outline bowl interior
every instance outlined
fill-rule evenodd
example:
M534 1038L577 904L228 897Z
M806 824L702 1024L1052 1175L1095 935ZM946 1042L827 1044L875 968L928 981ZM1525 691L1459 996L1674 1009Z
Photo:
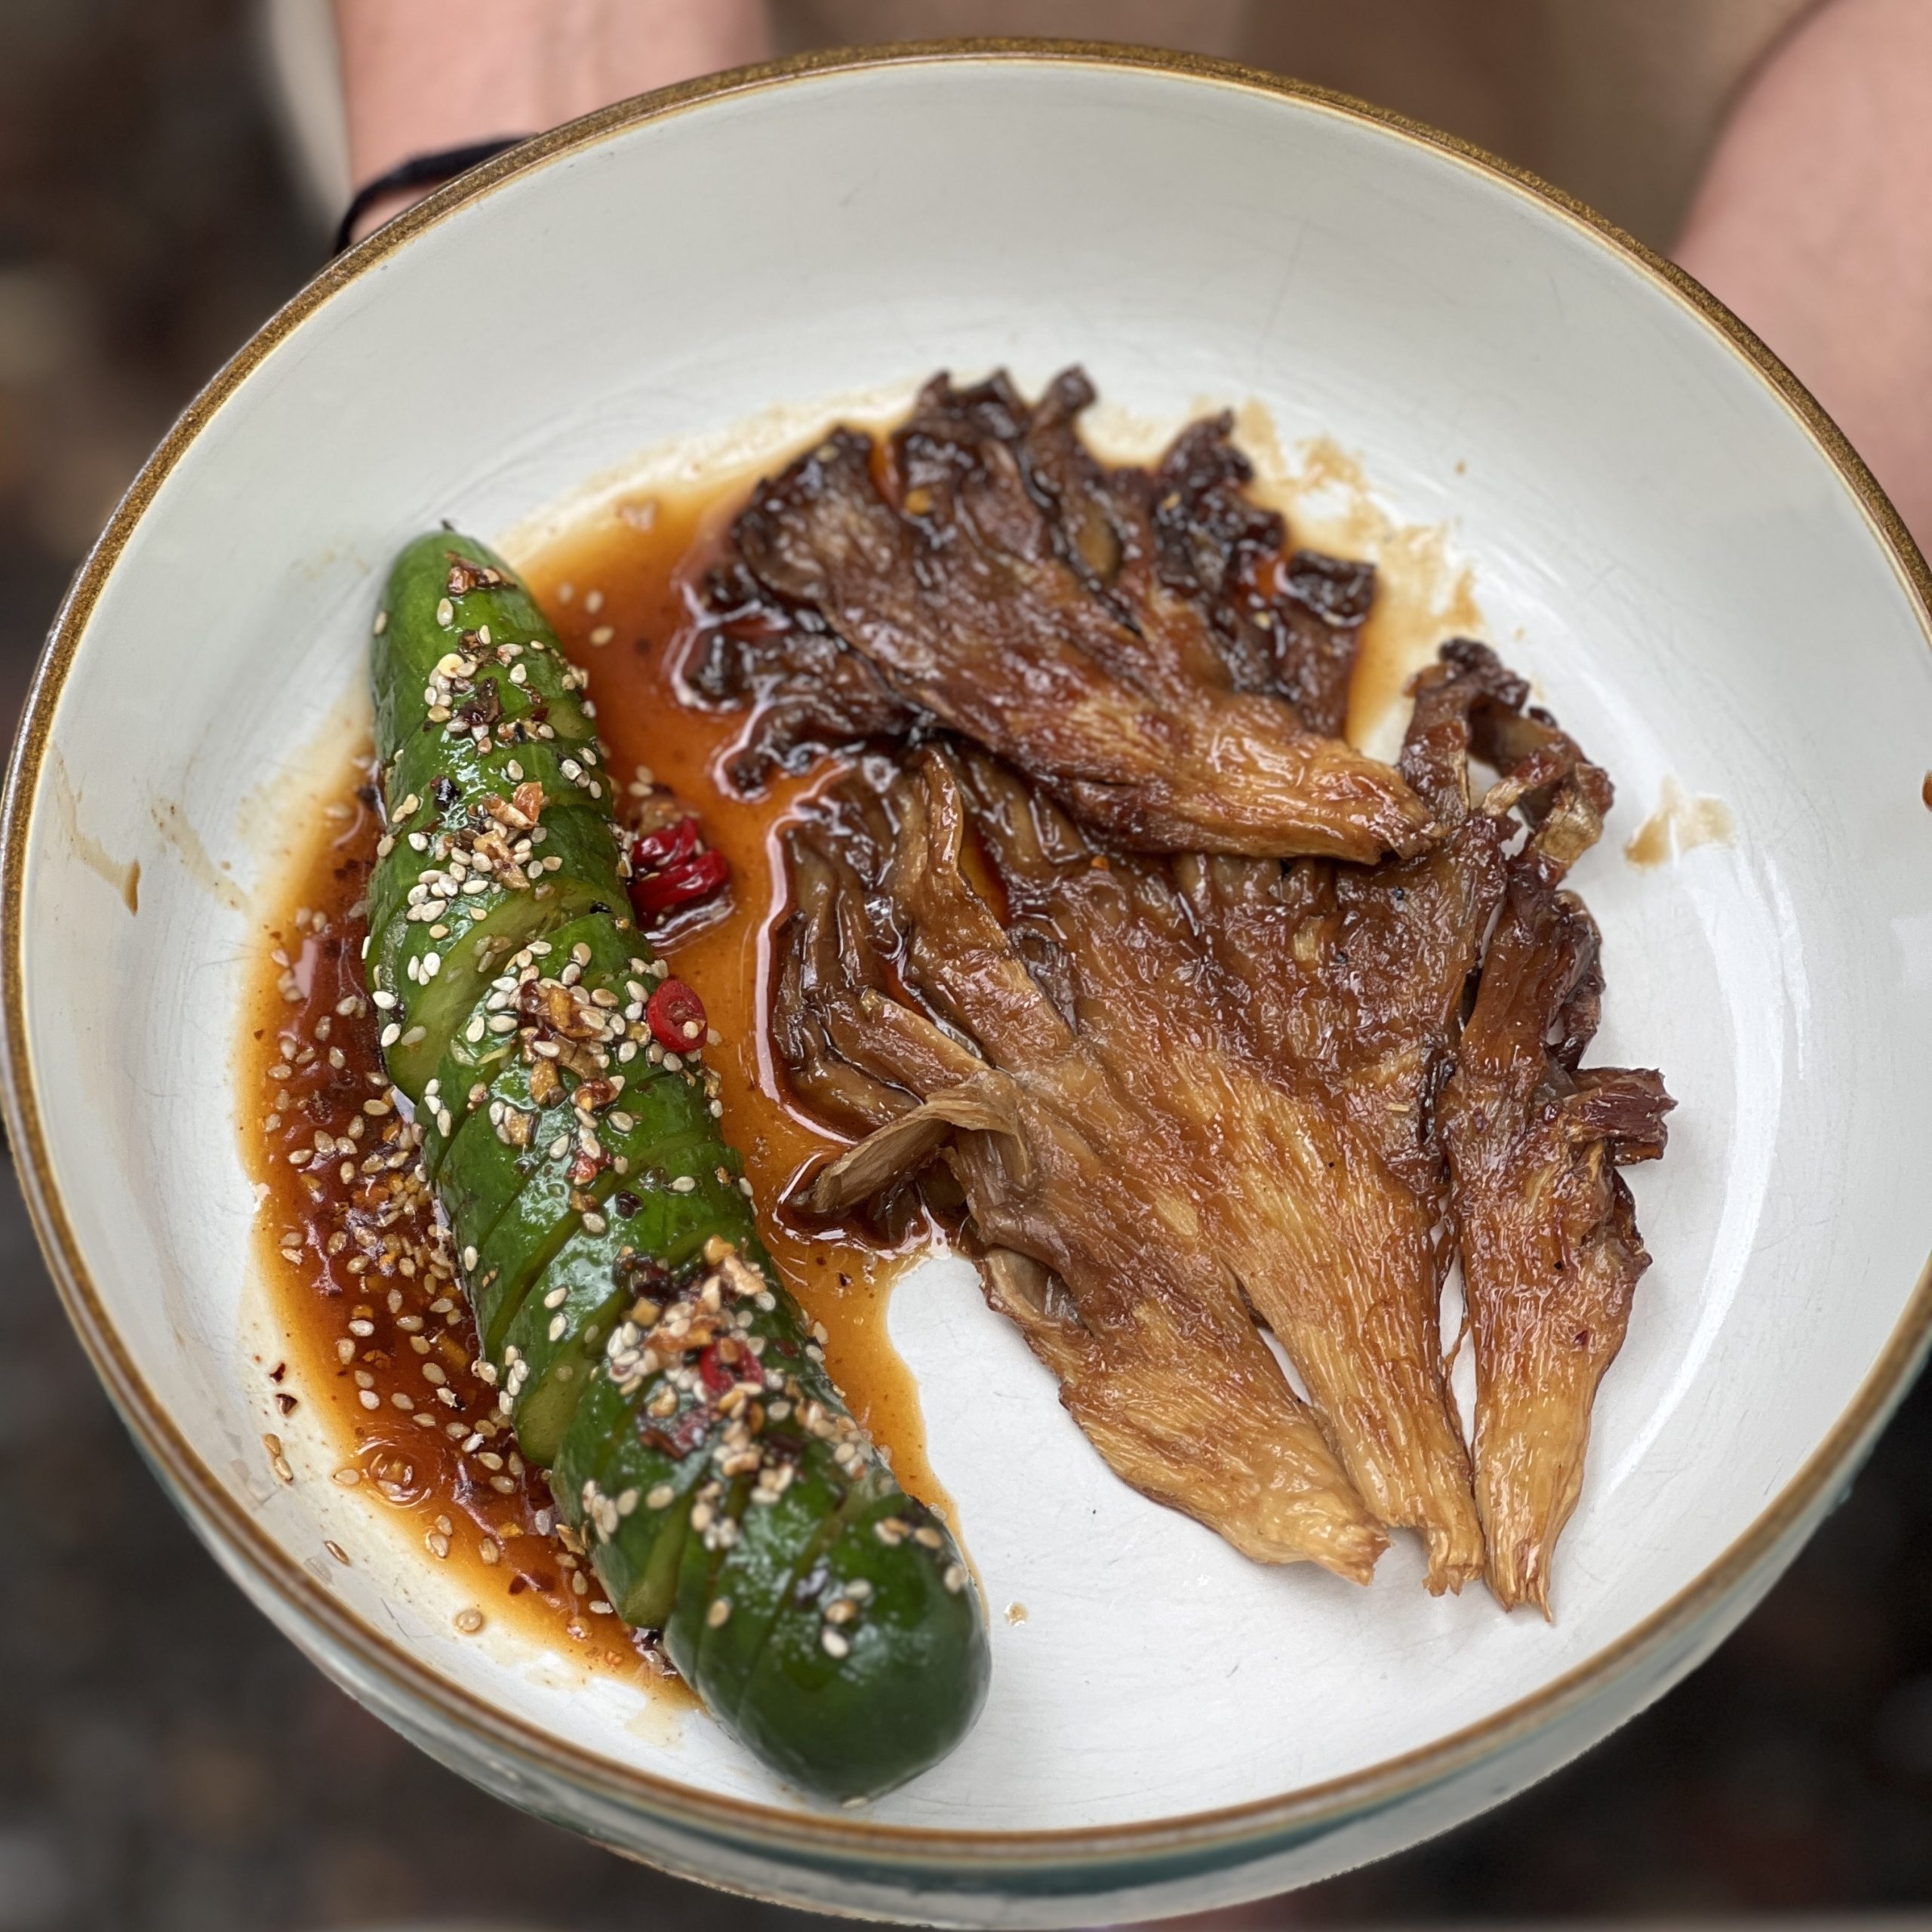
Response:
M1919 796L1932 739L1932 660L1915 601L1851 489L1792 408L1711 322L1579 223L1447 153L1334 109L1198 75L1044 62L914 63L755 88L618 129L512 178L357 269L260 357L175 458L112 563L49 724L29 826L20 987L46 1162L103 1315L152 1400L243 1517L420 1666L612 1761L707 1789L799 1804L715 1731L491 1633L458 1637L434 1568L327 1477L325 1447L282 1426L303 1480L276 1486L259 1444L274 1419L229 1064L245 961L290 825L355 723L374 584L397 542L437 518L500 534L640 451L777 439L856 392L1005 364L1029 386L1078 358L1110 399L1168 425L1204 404L1262 402L1286 443L1325 432L1354 451L1398 518L1451 526L1493 640L1619 780L1622 802L1576 881L1604 928L1610 996L1596 1060L1661 1066L1679 1103L1666 1161L1632 1176L1654 1266L1599 1406L1587 1487L1558 1563L1554 1623L1421 1592L1417 1552L1398 1546L1367 1591L1303 1570L1269 1573L1115 1483L1057 1407L1049 1381L953 1263L900 1287L891 1327L921 1380L934 1464L952 1491L993 1611L994 1690L980 1727L946 1764L875 1808L881 1818L969 1830L1131 1823L1256 1800L1361 1770L1484 1721L1598 1656L1697 1579L1792 1480L1887 1347L1925 1258L1932 1032L1932 820ZM1735 835L1640 871L1620 849L1671 779L1727 807ZM139 912L131 917L115 868L140 860Z

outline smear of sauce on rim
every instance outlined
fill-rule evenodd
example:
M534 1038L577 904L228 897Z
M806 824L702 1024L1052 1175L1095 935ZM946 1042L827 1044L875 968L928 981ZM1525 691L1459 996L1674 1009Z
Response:
M230 874L226 863L217 863L179 804L173 800L155 800L150 805L150 817L191 879L229 911L246 913L250 909L248 897Z
M124 861L116 859L103 844L86 832L79 821L80 794L73 784L64 761L57 751L51 768L52 795L64 836L84 865L115 891L131 915L138 912L140 863L138 859Z
M1707 844L1730 845L1736 834L1734 814L1722 799L1712 795L1690 795L1675 777L1667 777L1662 784L1658 806L1625 844L1623 854L1628 863L1641 869L1655 868L1689 851Z

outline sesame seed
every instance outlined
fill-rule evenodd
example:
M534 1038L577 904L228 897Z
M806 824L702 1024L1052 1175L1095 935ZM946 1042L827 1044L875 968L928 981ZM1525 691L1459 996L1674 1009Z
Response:
M362 1406L366 1409L374 1410L380 1407L380 1398L373 1390L366 1389L358 1392L358 1398Z
M465 1635L474 1635L483 1629L485 1620L482 1611L470 1606L458 1611L452 1620L455 1628Z
M328 1554L337 1562L346 1567L349 1565L350 1559L341 1546L332 1540L325 1540L324 1546Z
M708 1607L706 1620L707 1627L715 1629L721 1627L728 1620L731 1614L732 1604L728 1598L721 1597L714 1600Z
M674 1491L671 1484L661 1483L653 1487L644 1498L647 1506L655 1512L669 1506L674 1499Z
M835 1629L826 1628L821 1632L820 1641L823 1649L835 1660L842 1660L849 1654L851 1646L849 1640Z
M446 597L438 601L435 613L437 623L443 627L448 627L453 620L454 608L451 601Z

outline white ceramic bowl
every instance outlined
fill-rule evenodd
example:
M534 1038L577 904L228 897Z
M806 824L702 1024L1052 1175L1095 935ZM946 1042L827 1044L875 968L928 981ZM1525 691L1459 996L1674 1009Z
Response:
M248 346L182 420L119 509L62 612L11 772L5 854L8 1118L35 1216L73 1318L134 1434L184 1511L245 1589L324 1669L428 1750L503 1797L681 1872L811 1905L989 1924L1053 1924L1227 1902L1326 1875L1469 1817L1587 1746L1691 1668L1760 1597L1838 1494L1920 1358L1932 1155L1932 820L1919 796L1932 739L1925 571L1869 477L1804 393L1715 303L1582 211L1438 136L1253 74L1118 51L980 48L807 62L678 89L564 128L439 195L331 268ZM934 1462L953 1491L996 1613L995 1689L980 1727L946 1764L866 1812L825 1813L783 1790L702 1720L667 1723L625 1686L584 1684L511 1642L458 1638L432 1576L318 1471L325 1451L291 1432L302 1481L269 1480L248 1180L237 1154L229 1063L255 888L272 873L261 801L296 795L352 722L375 576L397 543L439 515L500 533L633 454L928 373L1010 365L1029 384L1077 357L1111 398L1170 423L1204 400L1264 402L1285 438L1328 432L1355 451L1399 518L1452 523L1492 635L1620 780L1626 804L1579 878L1607 933L1610 1015L1597 1057L1661 1064L1680 1103L1666 1161L1634 1177L1655 1266L1600 1404L1588 1485L1558 1564L1555 1624L1422 1594L1413 1551L1393 1552L1371 1589L1260 1568L1113 1482L1060 1413L1043 1377L955 1266L900 1291L894 1331L922 1380ZM1728 804L1737 835L1640 873L1617 850L1669 777ZM132 918L115 868L142 865Z

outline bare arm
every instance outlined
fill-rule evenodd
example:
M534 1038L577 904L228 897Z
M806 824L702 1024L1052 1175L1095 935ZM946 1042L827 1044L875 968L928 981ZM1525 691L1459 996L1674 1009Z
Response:
M1829 0L1779 48L1744 94L1715 151L1676 250L1678 260L1734 309L1816 394L1872 468L1921 546L1932 549L1932 6L1925 0Z
M334 0L355 180L368 182L411 156L505 135L535 132L631 94L765 57L769 45L763 0ZM405 195L371 211L361 226L365 232L414 197Z

